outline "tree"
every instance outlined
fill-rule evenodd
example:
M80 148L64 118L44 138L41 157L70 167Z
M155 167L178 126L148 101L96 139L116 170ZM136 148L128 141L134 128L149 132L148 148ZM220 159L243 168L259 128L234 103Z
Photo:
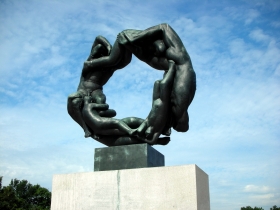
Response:
M278 207L275 205L271 208L269 209L272 210L280 210L280 207Z
M251 206L246 206L248 207L241 207L241 210L265 210L261 207L256 207L252 208Z
M27 180L23 180L21 181L16 179L12 179L9 185L5 187L2 187L2 177L0 177L0 209L3 210L23 210L27 209L34 210L48 210L50 209L51 199L51 194L47 189L42 187L39 185L34 185L30 184Z

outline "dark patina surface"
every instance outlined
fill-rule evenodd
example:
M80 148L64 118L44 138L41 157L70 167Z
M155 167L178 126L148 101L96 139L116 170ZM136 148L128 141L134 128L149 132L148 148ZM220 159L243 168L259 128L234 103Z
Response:
M113 46L109 43L107 39L101 36L96 37L90 54L84 64L77 92L72 94L68 98L68 112L73 119L82 127L85 133L85 137L91 137L100 142L108 146L114 146L147 143L151 145L157 144L166 145L170 140L171 128L179 132L186 132L189 128L189 118L187 110L194 97L196 88L196 76L189 56L180 38L174 30L167 24L162 24L143 30L137 30L131 29L125 30L119 33ZM129 117L122 119L115 119L116 111L112 109L106 103L106 97L103 91L103 87L107 82L116 70L124 68L130 63L132 55L156 69L163 71L163 79L154 82L153 99L151 110L146 119L142 119L137 117ZM159 137L162 135L166 137Z

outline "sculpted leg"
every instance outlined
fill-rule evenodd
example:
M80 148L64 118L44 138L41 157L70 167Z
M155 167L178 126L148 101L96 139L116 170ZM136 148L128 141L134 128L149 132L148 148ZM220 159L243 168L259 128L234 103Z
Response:
M82 112L82 114L83 118L89 127L98 135L117 135L115 136L122 135L133 135L135 131L135 129L131 129L126 123L121 120L116 119L112 118L101 117L98 112L98 109L102 108L108 108L108 104L103 104L91 103L91 97L87 96L85 97L84 98L84 106Z
M139 127L144 121L142 118L134 117L125 117L127 118L122 118L124 119L120 120L127 124L130 128L134 129Z
M148 126L148 123L146 119L139 127L137 130L137 134L140 138L144 139L145 137L145 132Z
M136 129L131 129L126 123L121 120L113 119L113 117L111 122L110 120L110 127L115 128L124 133L125 134L129 134L127 135L131 136L135 133ZM114 135L113 132L112 135Z
M184 132L188 131L189 127L189 118L187 110L186 110L179 120L177 121L175 125L173 125L173 127L176 131L180 132Z
M85 133L85 137L90 137L91 135L91 133L85 122L84 122L81 110L81 108L83 101L82 97L79 93L75 93L70 95L69 94L67 107L69 115L82 127Z
M175 77L172 94L171 97L172 108L173 128L177 131L182 132L186 132L189 128L189 124L188 126L189 119L188 115L187 110L194 97L196 89L196 81L195 74L193 70L188 70L186 66L184 65L178 65Z
M134 144L147 143L151 144L151 141L149 141L144 138L139 138L135 136L121 136L123 137L108 135L103 135L96 141L98 141L108 146L112 146L127 145ZM140 118L134 117L128 117L121 120L121 121L125 122L129 127L133 129L138 128L142 123L143 125L144 120ZM152 144L154 144L165 145L169 143L170 139L170 137L164 137L162 138L158 138L156 142ZM144 132L145 134L145 130L146 130L145 128Z

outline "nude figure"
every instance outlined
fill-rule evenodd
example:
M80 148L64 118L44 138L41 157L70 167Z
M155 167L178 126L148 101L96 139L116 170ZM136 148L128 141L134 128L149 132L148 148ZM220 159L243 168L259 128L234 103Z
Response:
M189 56L181 40L175 31L167 24L161 24L142 31L126 30L119 35L122 39L119 39L121 44L125 45L129 49L130 49L135 56L142 60L155 69L164 70L168 67L168 60L174 61L176 70L171 96L172 112L172 124L174 129L180 132L186 132L189 128L189 119L187 110L194 97L196 88L196 76ZM155 51L154 56L149 54L146 57L148 48L146 47L148 43L154 46ZM142 47L144 42L146 44Z
M106 97L103 92L103 87L117 69L120 69L127 65L131 60L131 53L122 53L122 55L118 62L116 62L114 66L107 67L105 66L100 66L96 68L87 68L87 74L83 73L81 76L79 85L77 90L78 91L68 96L68 103L67 107L69 115L83 128L85 133L85 137L92 137L98 139L99 137L92 132L83 119L82 112L83 102L83 98L89 92L94 99L97 104L106 104ZM87 60L87 61L91 61L106 55L107 56L110 54L112 46L110 44L104 37L98 36L95 40L92 47L91 52ZM116 114L115 110L100 110L98 114L102 117L114 117Z
M170 119L170 125L176 130L180 132L186 132L189 128L189 119L187 110L194 97L196 86L196 76L189 56L181 40L174 30L167 24L162 24L143 30L125 30L119 34L117 39L113 46L112 50L109 56L105 56L101 58L87 61L84 64L83 74L87 74L90 69L94 67L106 66L108 67L113 66L121 60L123 56L122 53L125 52L126 54L133 53L138 58L152 67L159 70L168 70L169 66L168 60L174 61L176 70L171 95L171 105L172 115Z
M170 99L172 88L175 73L176 69L175 68L175 64L173 61L169 61L169 70L165 74L163 79L155 82L154 86L153 97L153 101L152 108L148 116L144 122L140 126L137 130L137 133L141 139L141 137L147 139L147 143L151 144L155 144L165 128L169 118L168 113L170 113L171 104Z
M121 120L105 117L100 116L98 110L106 110L109 108L108 104L100 104L96 103L91 96L85 96L84 99L84 104L82 112L84 121L85 121L88 126L92 129L95 134L100 135L112 135L116 136L127 135L131 136L135 133L136 129L131 129L126 123Z

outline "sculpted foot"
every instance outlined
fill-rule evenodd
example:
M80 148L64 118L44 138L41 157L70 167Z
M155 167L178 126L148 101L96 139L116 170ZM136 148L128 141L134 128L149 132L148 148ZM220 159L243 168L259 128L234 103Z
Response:
M162 134L168 136L172 135L171 134L171 128L170 128L166 130L163 130Z
M85 131L85 136L84 134L85 138L91 137L91 135L92 135L90 131L86 130Z
M137 134L137 129L131 129L131 131L129 133L130 136L136 136Z
M170 141L170 137L161 137L163 138L158 138L158 140L156 144L161 145L167 145Z

